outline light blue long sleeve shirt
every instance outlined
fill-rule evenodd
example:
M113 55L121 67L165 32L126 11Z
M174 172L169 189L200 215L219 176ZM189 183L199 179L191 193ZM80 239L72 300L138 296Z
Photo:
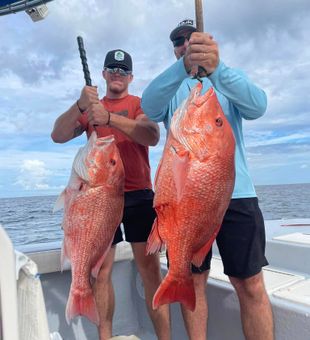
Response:
M213 86L224 113L230 123L233 130L236 142L235 160L236 176L235 184L232 198L241 198L256 197L255 189L249 173L246 158L244 141L242 127L242 119L256 119L263 115L266 110L267 104L267 100L265 92L252 83L241 71L227 67L221 60L215 71L207 78L203 78L203 88L201 94L205 93L209 88ZM171 119L175 111L183 101L187 98L192 87L197 84L197 80L190 78L186 72L182 58L175 63L152 81L142 94L142 108L145 114L152 120L158 122L163 122L167 130L169 130Z

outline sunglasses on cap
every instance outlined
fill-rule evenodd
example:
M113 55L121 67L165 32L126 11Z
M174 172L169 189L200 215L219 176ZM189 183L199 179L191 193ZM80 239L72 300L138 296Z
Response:
M131 74L133 72L126 70L125 70L121 68L115 67L116 68L111 68L105 67L104 70L111 74L114 74L118 73L119 75L124 77Z
M179 47L184 45L185 41L185 40L189 40L191 36L191 34L194 32L189 32L191 33L188 33L182 36L177 37L177 38L172 41L173 42L173 46L175 47Z

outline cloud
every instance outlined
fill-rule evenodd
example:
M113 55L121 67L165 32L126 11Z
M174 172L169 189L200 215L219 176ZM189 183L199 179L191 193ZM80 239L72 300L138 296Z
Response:
M103 61L107 51L116 48L123 48L132 55L134 66L134 80L130 87L130 93L140 95L149 82L175 60L169 34L176 24L185 18L195 18L194 2L190 0L179 1L121 0L106 1L96 0L56 0L48 3L49 13L45 19L35 23L23 12L1 17L2 32L0 43L0 195L19 195L31 193L58 193L60 187L66 185L74 156L79 146L85 143L85 136L62 145L54 144L49 138L55 119L72 105L79 96L84 83L84 79L76 39L79 34L83 37L92 81L98 88L101 97L105 94L105 86L101 73ZM266 91L268 99L268 108L264 116L254 121L244 122L243 128L248 154L249 164L255 183L292 182L302 180L309 181L310 110L309 101L310 47L308 43L310 32L310 8L308 0L282 0L252 2L245 0L233 1L224 0L204 3L204 15L205 31L212 33L219 46L220 59L229 66L243 69L251 79ZM161 125L161 138L158 146L150 148L150 159L153 177L162 153L166 135L165 129ZM280 175L271 175L273 171Z
M25 160L22 164L20 171L20 175L14 185L21 185L24 189L29 190L37 189L40 190L49 188L49 186L46 182L51 173L46 167L45 163L39 160Z

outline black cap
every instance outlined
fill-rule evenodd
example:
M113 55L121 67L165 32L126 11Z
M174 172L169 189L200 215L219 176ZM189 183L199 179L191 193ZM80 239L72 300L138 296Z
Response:
M118 67L124 69L128 71L132 71L132 59L130 55L126 52L120 49L116 49L118 50L113 50L108 52L105 59L104 63L104 67L110 67L108 68L114 67Z
M186 19L182 21L177 25L177 27L171 32L170 36L170 40L172 41L176 39L182 31L188 32L193 32L197 31L197 30L192 19Z

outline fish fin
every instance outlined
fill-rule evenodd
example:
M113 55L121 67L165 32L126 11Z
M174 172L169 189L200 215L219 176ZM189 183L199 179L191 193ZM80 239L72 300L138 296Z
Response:
M217 229L213 234L206 244L197 251L194 254L191 263L197 267L200 267L202 264L206 256L210 250L215 239L218 233L219 229L218 227Z
M69 262L70 264L70 252L68 250L68 246L66 245L65 238L62 243L61 254L61 272L63 272L64 266L66 262Z
M158 228L158 217L156 217L153 224L152 229L147 241L146 254L153 254L163 250L164 246L163 240L161 239Z
M54 205L53 209L53 213L64 208L66 192L66 188L58 197Z
M103 254L92 269L91 272L92 277L96 279L103 263L106 255L106 253L104 255Z
M175 302L179 302L183 304L187 308L192 311L194 311L196 302L195 290L194 288L193 279L190 277L184 280L180 280L176 278L172 278L169 273L164 279L157 290L153 298L153 309L157 309L160 305L167 304Z
M86 162L89 152L92 148L96 142L97 138L97 134L94 130L93 132L88 140L87 144L83 147L80 148L75 157L73 163L72 167L73 171L74 174L84 181L89 182L90 178L88 171L89 170L87 165Z
M97 309L95 299L92 290L90 289L87 295L84 290L81 295L81 293L72 293L70 290L70 293L66 308L66 320L68 324L74 317L79 315L87 317L89 320L99 326L99 315Z
M109 245L106 249L102 256L101 256L97 262L92 268L91 273L92 277L96 279L103 263L107 255L108 251L110 251L114 237L114 235Z
M163 158L162 158L159 163L156 170L155 177L154 181L155 189L156 190L159 177L160 170L162 166L163 160Z
M174 158L173 156L172 166L174 182L176 187L177 200L180 201L182 197L183 191L184 188L189 167L189 152L187 151L184 151L180 152L176 152L176 156Z

